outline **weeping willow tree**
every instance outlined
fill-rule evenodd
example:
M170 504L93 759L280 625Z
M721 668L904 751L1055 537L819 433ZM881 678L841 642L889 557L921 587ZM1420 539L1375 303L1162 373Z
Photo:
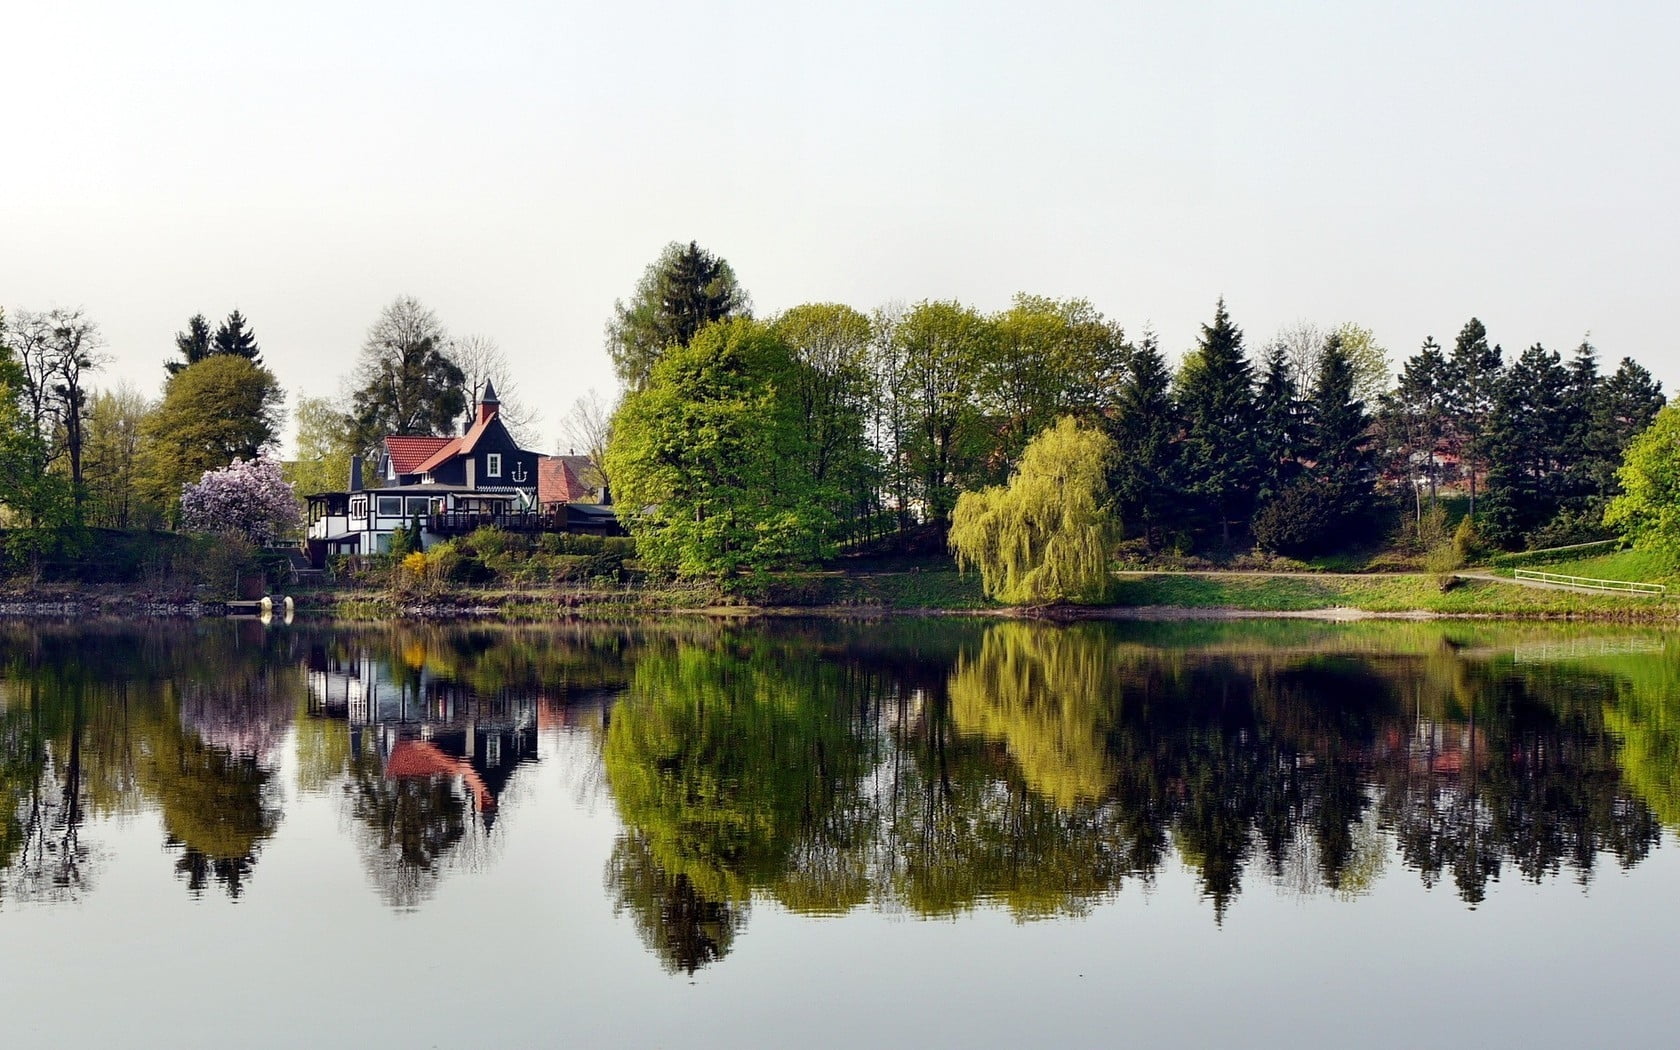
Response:
M1061 601L1100 601L1109 590L1109 557L1119 532L1106 483L1107 466L1115 451L1112 441L1099 430L1081 427L1072 417L1064 417L1031 440L1008 484L962 494L953 512L949 541L961 569L979 568L986 595L1009 604L1031 604Z

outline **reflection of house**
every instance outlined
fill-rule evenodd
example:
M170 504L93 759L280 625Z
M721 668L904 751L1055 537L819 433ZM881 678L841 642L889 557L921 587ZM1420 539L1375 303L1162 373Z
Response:
M393 531L420 522L423 544L491 524L517 531L605 531L617 529L611 513L584 501L589 493L581 464L544 465L583 457L550 457L520 448L500 418L500 403L492 384L487 381L473 420L460 436L392 435L383 439L377 472L382 484L377 490L362 488L359 459L353 466L348 491L308 494L306 543L312 563L320 567L331 554L371 554L388 552Z
M334 660L318 653L307 675L312 715L341 718L349 722L353 754L369 743L376 748L385 779L443 779L465 795L487 822L493 819L497 801L514 772L522 763L537 760L537 702L531 698L481 697L463 685L433 675L429 670L380 663L364 652L348 660Z

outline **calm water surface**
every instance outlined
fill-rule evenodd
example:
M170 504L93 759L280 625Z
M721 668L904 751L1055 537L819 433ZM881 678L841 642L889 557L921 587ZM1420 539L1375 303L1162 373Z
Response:
M1127 1045L1673 1045L1680 958L1680 636L1653 632L1475 625L791 623L746 626L679 622L631 627L335 629L226 622L118 627L0 624L0 1010L8 1046Z

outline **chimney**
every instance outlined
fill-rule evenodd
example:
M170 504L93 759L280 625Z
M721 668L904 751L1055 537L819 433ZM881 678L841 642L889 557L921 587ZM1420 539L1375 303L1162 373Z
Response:
M359 492L363 490L363 457L358 454L351 456L350 461L348 484L350 492Z

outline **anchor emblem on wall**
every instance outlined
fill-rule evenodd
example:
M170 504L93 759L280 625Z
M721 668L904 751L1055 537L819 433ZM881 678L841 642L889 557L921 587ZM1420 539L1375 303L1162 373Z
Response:
M517 484L522 484L528 479L529 475L523 463L516 464L511 474L511 480Z

